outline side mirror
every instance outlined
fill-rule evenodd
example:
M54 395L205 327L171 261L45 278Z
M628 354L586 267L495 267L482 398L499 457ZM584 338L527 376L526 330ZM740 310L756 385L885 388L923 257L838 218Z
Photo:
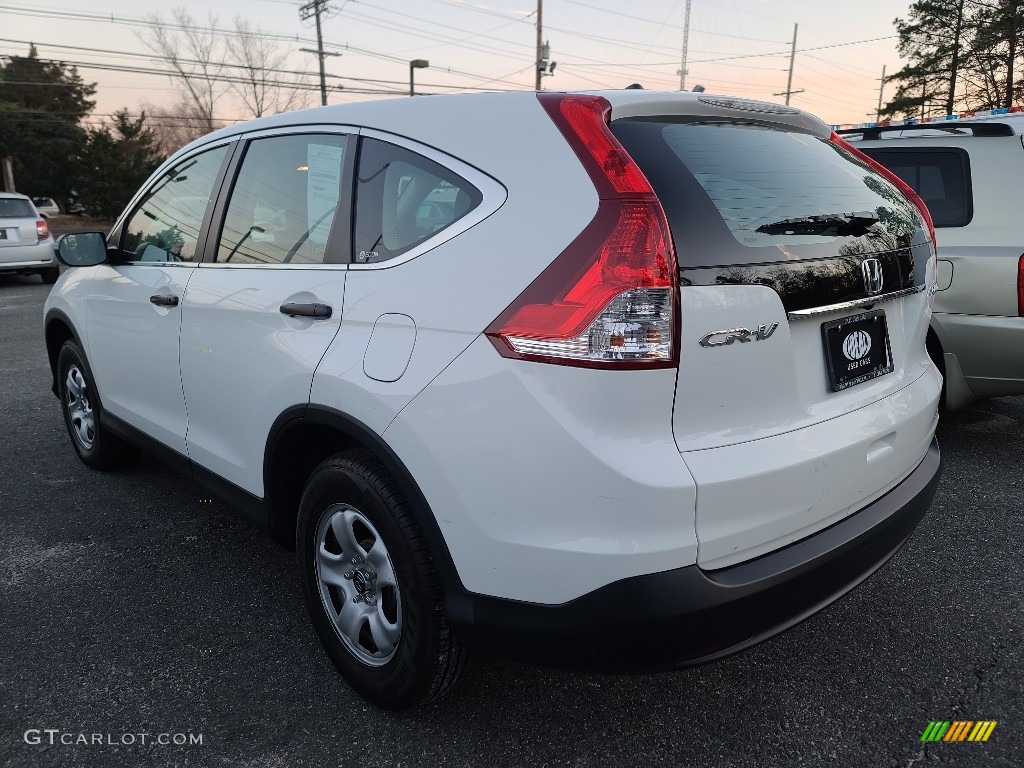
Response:
M85 232L62 235L58 240L55 247L57 255L61 262L70 267L78 267L95 266L107 262L106 234L99 232Z

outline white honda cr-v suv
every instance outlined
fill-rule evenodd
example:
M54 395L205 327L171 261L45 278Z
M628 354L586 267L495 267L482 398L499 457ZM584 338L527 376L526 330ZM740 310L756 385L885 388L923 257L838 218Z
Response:
M189 473L296 550L310 615L326 651L353 687L378 704L399 709L427 701L452 687L473 649L544 663L595 669L654 669L711 661L755 644L806 618L862 581L901 547L925 512L938 484L940 460L934 436L941 379L924 350L934 284L934 249L927 209L903 183L848 147L817 119L792 108L710 95L629 90L591 94L521 93L420 98L330 107L266 118L219 131L177 152L144 185L110 233L66 236L59 247L68 270L45 302L45 335L54 381L72 443L84 463L101 470L122 466L144 447Z

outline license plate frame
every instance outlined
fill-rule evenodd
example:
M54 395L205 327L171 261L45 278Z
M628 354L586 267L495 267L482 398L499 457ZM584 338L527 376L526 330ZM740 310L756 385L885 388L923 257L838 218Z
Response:
M831 391L838 392L893 372L894 367L884 310L878 309L839 319L822 323L821 330L827 374Z

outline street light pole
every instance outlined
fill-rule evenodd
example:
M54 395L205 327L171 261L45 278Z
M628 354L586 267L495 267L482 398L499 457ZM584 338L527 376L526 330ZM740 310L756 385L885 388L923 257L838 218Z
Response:
M416 59L409 62L409 96L411 97L415 95L414 86L414 70L418 68L429 68L429 61L422 59Z

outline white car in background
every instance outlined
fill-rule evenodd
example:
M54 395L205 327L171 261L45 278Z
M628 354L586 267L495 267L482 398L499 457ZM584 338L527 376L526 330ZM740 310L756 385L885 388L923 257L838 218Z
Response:
M40 214L47 218L60 215L61 211L54 199L49 197L33 197L33 202Z
M938 483L940 459L934 436L941 379L925 350L935 255L927 211L909 188L847 147L818 119L789 107L704 94L625 90L594 93L502 93L369 102L278 115L220 130L177 152L144 185L110 232L68 235L59 250L71 269L51 293L43 310L47 351L72 447L87 465L103 470L123 466L145 447L200 480L297 552L307 606L325 651L354 688L378 705L404 709L451 689L475 649L554 665L615 670L662 669L717 660L790 628L859 584L898 551L926 512Z
M47 285L55 283L59 275L59 264L54 251L54 242L47 223L27 196L15 193L0 192L0 273L11 272L26 274L39 274Z
M979 398L1024 394L1024 216L1024 191L1019 180L1024 174L1024 113L1001 109L921 122L893 121L839 131L853 145L898 175L921 195L929 207L937 232L937 285L928 348L945 377L945 406L959 409Z

